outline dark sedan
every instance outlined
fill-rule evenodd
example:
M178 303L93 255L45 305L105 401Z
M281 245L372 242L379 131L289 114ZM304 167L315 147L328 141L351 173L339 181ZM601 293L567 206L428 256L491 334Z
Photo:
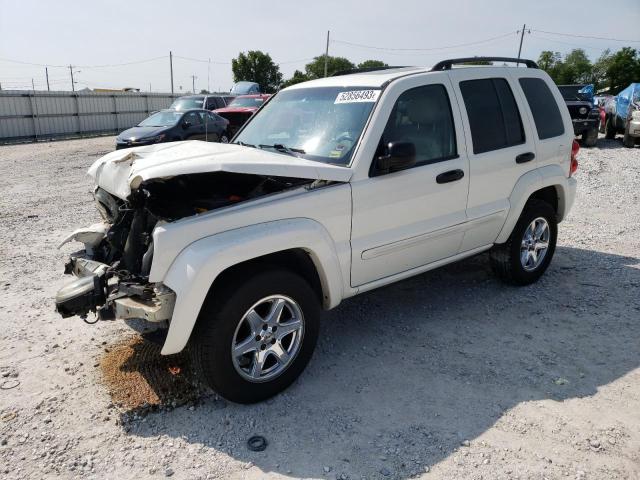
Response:
M228 127L229 121L214 113L203 109L195 109L184 111L167 110L156 112L136 126L126 130L116 137L116 149L166 142L185 140L201 140L228 143L229 139Z

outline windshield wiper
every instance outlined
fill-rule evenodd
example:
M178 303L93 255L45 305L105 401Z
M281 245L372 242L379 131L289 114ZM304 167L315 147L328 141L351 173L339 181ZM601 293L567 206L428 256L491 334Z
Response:
M256 146L252 144L247 143L240 141L238 141L237 144L240 144L238 145L254 148L256 148Z
M259 148L271 148L280 152L289 154L290 155L298 157L297 153L303 154L307 153L302 149L296 148L290 148L282 144L275 144L271 145L263 144L259 144Z

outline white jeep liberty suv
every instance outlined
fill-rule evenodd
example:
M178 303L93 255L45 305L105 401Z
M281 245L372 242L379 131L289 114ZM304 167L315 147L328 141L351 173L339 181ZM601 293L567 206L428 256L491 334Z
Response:
M84 249L71 255L65 271L79 277L58 292L55 306L64 317L95 312L100 319L142 319L168 327L161 354L175 354L189 345L194 362L212 388L232 402L257 402L282 391L298 377L310 360L319 332L320 311L337 306L343 299L488 250L495 273L512 284L525 285L536 281L548 267L555 250L558 223L567 215L575 196L577 164L572 122L559 91L550 78L530 60L519 60L520 67L506 67L514 58L478 57L443 61L432 68L403 67L343 74L290 86L273 96L237 134L230 145L188 141L117 150L97 160L88 171L97 183L94 194L103 222L73 232L65 241L84 242ZM497 61L502 66L452 66L477 60Z

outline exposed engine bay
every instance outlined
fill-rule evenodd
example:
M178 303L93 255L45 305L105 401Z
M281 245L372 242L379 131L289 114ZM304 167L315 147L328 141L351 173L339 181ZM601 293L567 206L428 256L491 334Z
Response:
M62 243L74 240L85 243L85 249L71 254L64 272L80 277L63 288L56 295L56 309L64 317L78 315L86 319L90 312L96 313L98 319L137 318L158 322L170 319L176 295L164 285L148 283L154 249L152 233L156 225L202 214L267 195L314 183L312 179L290 178L218 171L214 172L180 175L169 178L156 178L142 183L125 201L96 186L94 197L104 222L75 232Z

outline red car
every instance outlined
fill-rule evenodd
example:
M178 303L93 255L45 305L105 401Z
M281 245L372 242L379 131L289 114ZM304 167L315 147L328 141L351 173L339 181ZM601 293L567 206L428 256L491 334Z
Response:
M251 116L271 95L267 94L256 94L252 95L244 95L236 97L227 107L214 110L215 113L229 120L229 124L228 129L231 136L233 136Z

